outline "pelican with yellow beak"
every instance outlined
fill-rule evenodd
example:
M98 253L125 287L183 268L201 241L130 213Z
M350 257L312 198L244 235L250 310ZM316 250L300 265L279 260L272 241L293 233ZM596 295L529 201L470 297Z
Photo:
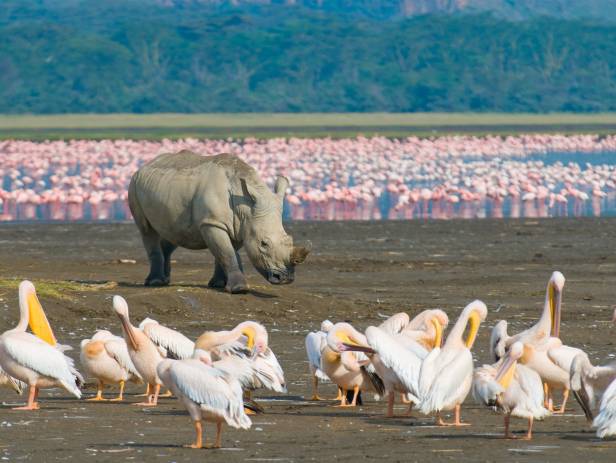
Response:
M382 325L378 327L368 327L365 333L367 345L356 345L343 342L342 349L365 352L371 361L378 376L382 379L388 399L386 417L394 417L394 409L395 393L405 394L410 401L409 414L414 404L419 402L418 382L421 364L431 350L441 346L443 327L441 323L442 319L440 311L425 311L430 313L430 317L424 317L423 322L431 328L424 326L424 330L413 330L417 333L433 331L435 336L425 334L417 339L430 339L429 349L403 332L396 334L385 330Z
M442 348L436 347L426 356L421 365L418 384L420 401L418 408L424 414L437 412L437 424L441 426L461 426L467 424L460 421L460 409L472 386L473 368L473 361L471 349L475 341L480 324L487 317L487 307L483 302L476 300L466 306L448 336ZM445 423L441 417L441 411L454 410L454 423ZM462 338L468 325L469 330L466 339Z
M230 331L209 331L202 334L195 343L195 349L200 349L210 353L214 361L234 356L251 360L255 372L252 383L247 387L248 391L264 388L281 393L287 393L285 377L283 371L274 353L269 346L269 340L266 328L259 323L252 321L246 321L239 324Z
M520 364L519 360L523 357L525 349L521 342L516 342L511 347L506 355L494 365L484 365L475 370L473 385L473 396L479 402L487 406L492 407L504 414L504 438L516 438L511 434L509 425L511 416L516 417L528 419L528 428L525 439L530 440L532 436L533 421L543 419L551 414L544 406L544 392L541 378L535 371Z
M113 297L113 309L119 318L122 325L124 337L130 358L137 372L154 393L148 396L147 401L135 404L148 407L157 405L162 382L157 373L157 366L163 359L156 345L140 330L130 323L128 305L125 299L117 295Z
M570 372L573 359L584 352L580 349L564 345L560 339L561 304L565 278L561 272L556 271L552 274L547 286L543 312L538 322L528 329L513 336L507 335L507 325L506 321L500 321L494 328L492 333L490 349L496 359L500 359L514 342L522 342L525 346L525 355L522 363L536 371L541 377L544 383L546 407L555 413L564 413L570 390ZM563 390L563 401L559 411L554 411L551 395L552 390Z
M371 391L381 395L386 391L382 380L375 371L374 367L365 352L373 354L374 350L368 346L368 342L366 336L356 330L348 323L336 323L328 332L326 340L327 344L322 350L321 365L323 372L344 392L353 391L353 396L350 403L347 402L346 392L342 394L340 407L353 407L357 405L360 391Z
M48 388L62 387L77 398L81 397L80 386L83 382L83 378L75 368L73 360L62 353L37 296L34 285L29 281L22 281L19 286L19 296L20 318L16 327L3 333L0 337L0 366L8 375L19 380L28 385L29 391L27 406L15 408L17 410L34 410L40 408L37 400L39 389ZM26 333L28 325L34 334Z

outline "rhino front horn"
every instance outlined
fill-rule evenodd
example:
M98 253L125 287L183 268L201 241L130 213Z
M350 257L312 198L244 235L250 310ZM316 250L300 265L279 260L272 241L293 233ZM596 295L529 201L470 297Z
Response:
M306 246L298 247L294 247L291 253L291 263L295 265L303 263L310 252L312 248L312 242L307 242Z

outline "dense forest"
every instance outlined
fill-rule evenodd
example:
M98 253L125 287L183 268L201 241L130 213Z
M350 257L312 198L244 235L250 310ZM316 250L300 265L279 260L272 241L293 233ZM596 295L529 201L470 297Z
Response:
M212 9L194 1L171 8L163 3L125 1L85 2L58 2L4 0L0 13L0 113L133 112L195 112L472 111L537 112L560 111L616 111L616 24L596 20L537 17L514 21L490 14L426 15L384 19L368 15L346 14L306 7L280 8L275 5Z

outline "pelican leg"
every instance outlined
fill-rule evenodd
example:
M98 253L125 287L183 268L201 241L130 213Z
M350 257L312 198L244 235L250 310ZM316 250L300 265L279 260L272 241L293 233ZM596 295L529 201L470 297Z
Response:
M147 402L143 402L137 403L134 405L143 406L156 406L157 404L159 394L160 390L160 384L156 384L154 388L154 394L149 396L148 395L148 400Z
M196 420L198 421L194 421L195 430L196 434L195 442L193 444L185 445L184 447L197 449L201 449L203 447L202 442L202 424L200 420Z
M147 384L146 392L143 394L139 394L138 397L146 397L150 396L150 386L151 385Z
M159 397L163 398L162 397L166 398L174 396L173 395L173 394L168 388L167 391L163 394L159 396Z
M531 415L529 418L528 424L528 428L526 436L525 435L524 440L531 440L532 438L532 437L533 417Z
M38 400L38 396L40 391L38 387L35 387L34 397L34 401L33 404L37 410L39 407Z
M412 412L414 405L413 401L409 401L409 405L408 409L406 413L406 416L412 416Z
M462 423L460 417L461 407L460 403L455 406L454 413L454 422L452 423L447 423L443 421L441 415L440 417L440 413L441 412L437 413L437 424L440 426L457 426L455 427L464 426L468 426L471 424L469 423Z
M312 377L312 386L313 392L312 396L310 400L313 401L318 401L323 400L319 397L318 392L318 379L315 374Z
M97 394L96 396L92 398L86 399L88 401L107 401L102 396L103 391L104 387L104 383L103 382L99 380L98 383L97 390Z
M352 404L348 404L346 390L340 389L341 393L340 403L339 405L335 405L335 407L348 407L353 406Z
M565 414L564 413L566 409L566 403L567 403L570 391L568 388L565 388L563 392L563 401L560 410L553 413L561 414Z
M389 392L388 397L387 408L386 417L390 418L394 417L394 409L395 393L396 392L393 391Z
M123 394L125 386L125 381L123 380L121 380L119 384L120 384L120 389L118 397L109 400L112 401L122 401L123 399Z
M215 443L212 445L206 445L206 448L211 449L217 449L221 448L222 430L222 422L218 422L216 423L217 429L216 437L215 439Z
M356 406L358 394L359 394L359 386L355 386L354 389L354 393L353 398L351 404L352 407Z
M412 401L410 401L407 397L405 393L401 394L401 402L404 404L411 404L412 407Z
M13 410L35 410L39 409L39 405L35 402L37 394L37 390L36 386L29 386L29 392L28 401L26 405L27 406L18 407L14 407Z
M336 398L334 399L337 400L342 400L342 397L344 397L344 394L342 388L338 387L338 393Z
M505 426L504 434L504 438L507 439L513 439L517 438L510 432L510 419L511 415L507 413L504 417L504 428Z

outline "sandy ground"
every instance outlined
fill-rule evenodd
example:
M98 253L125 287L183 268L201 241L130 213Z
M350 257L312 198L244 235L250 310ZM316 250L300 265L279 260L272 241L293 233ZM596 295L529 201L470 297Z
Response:
M474 349L477 363L487 361L489 329L502 317L510 321L512 333L535 322L541 310L545 285L552 270L561 270L567 278L564 295L562 337L570 345L583 347L597 364L613 355L616 330L610 323L614 301L616 260L612 246L616 236L616 219L554 220L542 221L488 221L353 223L299 223L287 225L297 240L311 239L315 252L299 270L295 284L281 287L270 286L250 268L251 294L233 296L205 288L213 267L209 252L177 251L170 288L150 289L140 286L146 274L145 256L134 225L3 225L0 229L0 291L1 331L11 328L18 321L17 290L9 289L10 279L52 280L62 287L70 280L84 283L82 288L61 290L62 299L41 293L41 299L60 342L75 346L72 356L78 356L78 342L100 327L120 332L119 320L111 313L111 295L125 295L134 321L148 315L194 338L207 329L228 328L245 319L259 320L269 328L271 344L286 371L289 395L258 394L268 413L255 417L250 431L224 430L223 449L195 451L181 447L193 439L193 429L186 413L175 399L164 399L158 408L145 410L129 404L143 388L132 386L126 403L92 403L76 400L59 390L42 392L40 412L13 412L9 407L24 400L7 390L0 390L0 459L14 461L192 461L278 461L383 459L389 461L495 461L615 461L616 442L596 440L574 400L565 414L537 424L533 442L502 440L502 417L467 400L462 417L473 425L458 429L435 428L432 417L383 419L384 403L365 396L366 405L353 410L332 408L333 402L304 402L309 393L309 378L304 348L304 336L324 319L347 320L362 329L399 310L414 314L426 308L444 308L454 321L463 306L475 297L486 301L490 311ZM336 393L330 384L322 391L330 398ZM521 433L526 424L516 420L513 429ZM137 264L120 264L118 259L135 259ZM206 431L210 439L214 433L210 424ZM396 412L402 414L405 406L397 405Z

